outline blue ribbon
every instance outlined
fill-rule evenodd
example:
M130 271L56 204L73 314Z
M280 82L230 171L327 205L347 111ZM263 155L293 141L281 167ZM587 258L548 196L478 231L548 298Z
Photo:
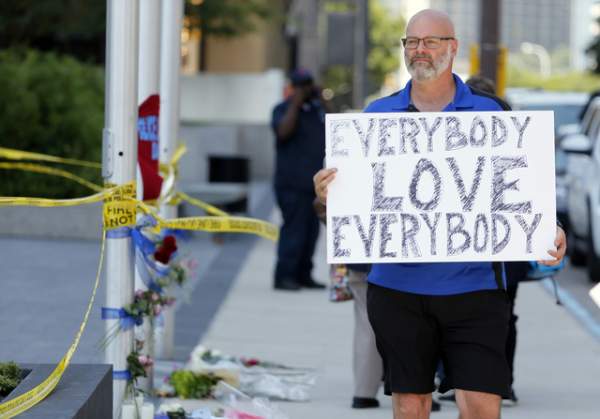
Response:
M156 220L152 215L146 214L147 215L143 215L137 222L136 225L138 228L147 227L153 227L157 225L158 224Z
M136 263L137 271L142 281L148 289L162 294L162 287L156 283L156 282L153 278L148 266L148 258L140 251L136 249Z
M130 237L132 233L132 229L129 227L118 227L120 228L111 229L106 231L106 238L113 239L125 238Z
M132 328L137 325L138 326L142 325L143 321L143 317L134 317L129 314L124 308L115 308L101 307L101 316L102 320L113 319L119 319L120 328L123 330L128 330Z
M152 254L156 251L156 246L153 242L143 235L138 226L138 228L132 230L131 234L134 245L144 253L145 255Z
M113 372L113 379L116 380L124 380L128 381L131 380L131 374L129 370L116 370L114 371Z

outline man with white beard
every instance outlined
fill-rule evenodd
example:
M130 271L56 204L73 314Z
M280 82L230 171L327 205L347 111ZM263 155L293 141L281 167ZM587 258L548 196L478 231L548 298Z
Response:
M461 419L500 419L501 396L509 396L510 374L505 352L509 312L503 263L497 262L444 262L440 263L401 263L373 264L368 277L367 309L379 351L384 361L385 392L393 397L394 419L429 419L435 372L440 359L443 363L446 376L439 386L442 393L454 388ZM365 112L420 112L496 111L509 110L508 105L496 97L471 88L452 73L452 65L458 46L453 24L445 13L429 9L418 13L407 23L407 36L403 40L405 61L412 78L403 90L375 101L366 108ZM328 185L335 179L335 167L318 171L313 180L317 196L322 203L326 203ZM557 226L556 249L547 251L555 260L539 262L550 266L559 264L565 254L566 242L564 231Z

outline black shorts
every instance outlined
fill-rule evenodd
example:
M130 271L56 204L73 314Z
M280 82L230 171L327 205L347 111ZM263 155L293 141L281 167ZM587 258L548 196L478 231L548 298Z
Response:
M445 376L438 390L443 393L453 388L508 396L510 389L510 371L506 355L506 343L509 319L509 306L505 290L486 290L446 296L430 296L407 293L386 288L369 283L367 298L368 315L376 337L377 347L384 362L385 393L407 393L426 394L434 391L434 378L439 362L443 361Z

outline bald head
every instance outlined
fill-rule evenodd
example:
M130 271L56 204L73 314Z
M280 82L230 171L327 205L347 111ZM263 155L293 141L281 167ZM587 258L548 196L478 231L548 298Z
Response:
M432 9L425 9L415 14L408 22L406 32L408 36L416 36L418 37L430 35L443 36L449 36L454 37L455 33L454 26L450 18L446 13Z
M408 23L406 32L404 55L407 69L415 81L428 81L442 78L452 80L452 64L458 48L458 43L455 37L454 25L448 15L440 11L429 9L425 9L414 15ZM410 44L406 43L410 40Z

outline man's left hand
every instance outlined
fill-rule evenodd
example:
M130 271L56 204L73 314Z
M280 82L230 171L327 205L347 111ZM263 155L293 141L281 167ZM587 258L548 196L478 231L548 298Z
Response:
M556 238L554 242L557 250L549 250L548 253L549 254L556 259L554 260L542 260L538 261L539 264L547 266L555 266L561 263L566 251L567 243L565 232L562 228L557 226L557 231Z

